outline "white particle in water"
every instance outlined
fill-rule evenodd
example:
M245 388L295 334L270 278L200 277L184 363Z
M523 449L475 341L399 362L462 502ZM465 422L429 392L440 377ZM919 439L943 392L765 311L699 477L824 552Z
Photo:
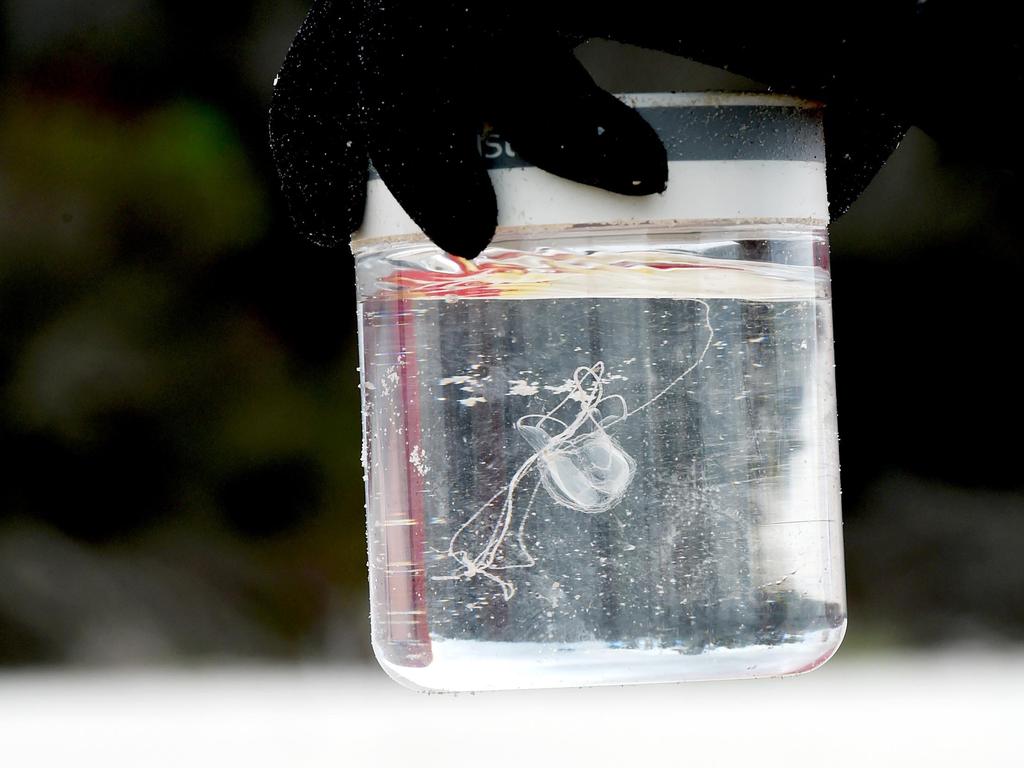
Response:
M567 393L573 390L575 386L573 381L570 379L566 379L564 383L558 386L544 385L544 389L549 391L553 394L562 394Z
M510 386L509 395L530 396L537 394L539 388L536 383L531 384L524 380L510 380L509 383Z
M409 458L409 462L421 477L425 476L429 472L429 468L425 465L425 452L421 447L417 445L410 451Z

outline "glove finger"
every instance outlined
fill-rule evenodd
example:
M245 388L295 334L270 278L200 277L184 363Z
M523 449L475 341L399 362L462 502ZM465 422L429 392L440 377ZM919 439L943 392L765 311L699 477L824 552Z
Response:
M847 100L830 102L824 110L824 122L827 176L830 214L834 221L847 211L868 185L901 141L909 126L905 119L882 109Z
M366 129L374 168L404 210L432 241L447 252L472 259L491 242L497 223L497 203L477 143L482 123L476 96L479 47L469 35L459 37L458 30L445 27L440 9L429 3L412 5L397 14L370 2L366 8L368 22L361 52L361 70L365 75Z
M439 247L449 253L466 258L474 258L486 247L494 235L497 223L497 204L491 182L477 148L480 121L455 117L456 106L450 96L444 103L446 110L432 110L441 103L426 104L416 99L394 103L386 117L382 115L371 123L369 130L373 143L371 155L374 167L393 196L421 230Z
M516 68L502 78L504 84L488 105L488 115L520 155L537 166L562 177L622 194L643 195L665 191L668 172L666 151L654 129L634 110L597 86L570 49L559 49L538 45L538 52L526 61L516 61Z
M342 15L339 3L328 0L317 0L298 33L275 84L270 110L270 137L272 152L294 223L299 232L315 244L327 247L345 245L362 219L368 165L365 142L358 118L361 99L355 72L357 64L354 47L346 32L356 20L351 6L347 4Z

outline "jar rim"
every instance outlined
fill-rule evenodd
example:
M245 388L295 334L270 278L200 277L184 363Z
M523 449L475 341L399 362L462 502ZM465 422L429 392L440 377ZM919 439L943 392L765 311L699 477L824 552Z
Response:
M791 107L801 109L820 109L825 106L822 102L775 92L733 91L703 91L699 92L681 91L654 91L650 92L625 92L614 95L632 108L725 106L750 106Z

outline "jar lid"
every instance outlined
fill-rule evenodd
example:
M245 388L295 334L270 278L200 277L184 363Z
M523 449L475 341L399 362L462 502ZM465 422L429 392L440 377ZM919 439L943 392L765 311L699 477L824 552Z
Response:
M821 103L774 94L709 92L705 93L644 93L617 95L623 102L636 109L658 133L666 148L668 160L668 184L665 192L644 196L621 195L558 177L525 162L496 131L480 138L479 147L495 189L498 203L498 236L539 228L648 226L673 227L712 223L739 224L779 223L824 226L829 223ZM427 239L371 168L364 219L352 240L353 249L381 242Z

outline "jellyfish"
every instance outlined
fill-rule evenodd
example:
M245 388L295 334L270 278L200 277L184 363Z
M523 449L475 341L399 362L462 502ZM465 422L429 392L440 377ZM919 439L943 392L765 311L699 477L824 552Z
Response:
M625 402L620 396L602 397L604 383L604 362L599 362L591 367L580 367L574 372L572 394L581 402L580 413L574 421L568 424L554 416L556 409L544 415L527 415L517 420L516 427L520 435L534 448L541 483L555 503L580 512L595 514L607 511L621 501L634 476L637 463L605 429L605 425L623 419L625 412ZM619 415L602 417L601 407L609 402L619 403L623 409ZM558 430L553 435L543 427L548 423Z
M565 398L547 413L526 415L516 420L516 430L534 451L518 468L506 486L500 489L456 530L449 543L447 557L459 564L454 573L432 577L436 580L457 580L483 577L499 585L506 602L516 594L515 583L499 572L533 567L536 563L525 542L525 527L538 492L542 487L555 504L584 514L600 514L609 511L622 501L636 473L637 463L608 431L659 400L700 365L710 349L714 337L709 304L699 299L692 299L704 308L707 340L697 360L648 401L631 410L621 395L604 395L605 387L613 381L605 375L606 366L603 361L575 368ZM463 535L479 518L500 501L501 512L484 546L475 555L460 545ZM521 516L515 535L521 562L499 561L499 553L512 532L517 511ZM538 475L532 491L522 511L516 509L519 486L532 474ZM573 404L578 405L578 412L569 422L562 418Z

